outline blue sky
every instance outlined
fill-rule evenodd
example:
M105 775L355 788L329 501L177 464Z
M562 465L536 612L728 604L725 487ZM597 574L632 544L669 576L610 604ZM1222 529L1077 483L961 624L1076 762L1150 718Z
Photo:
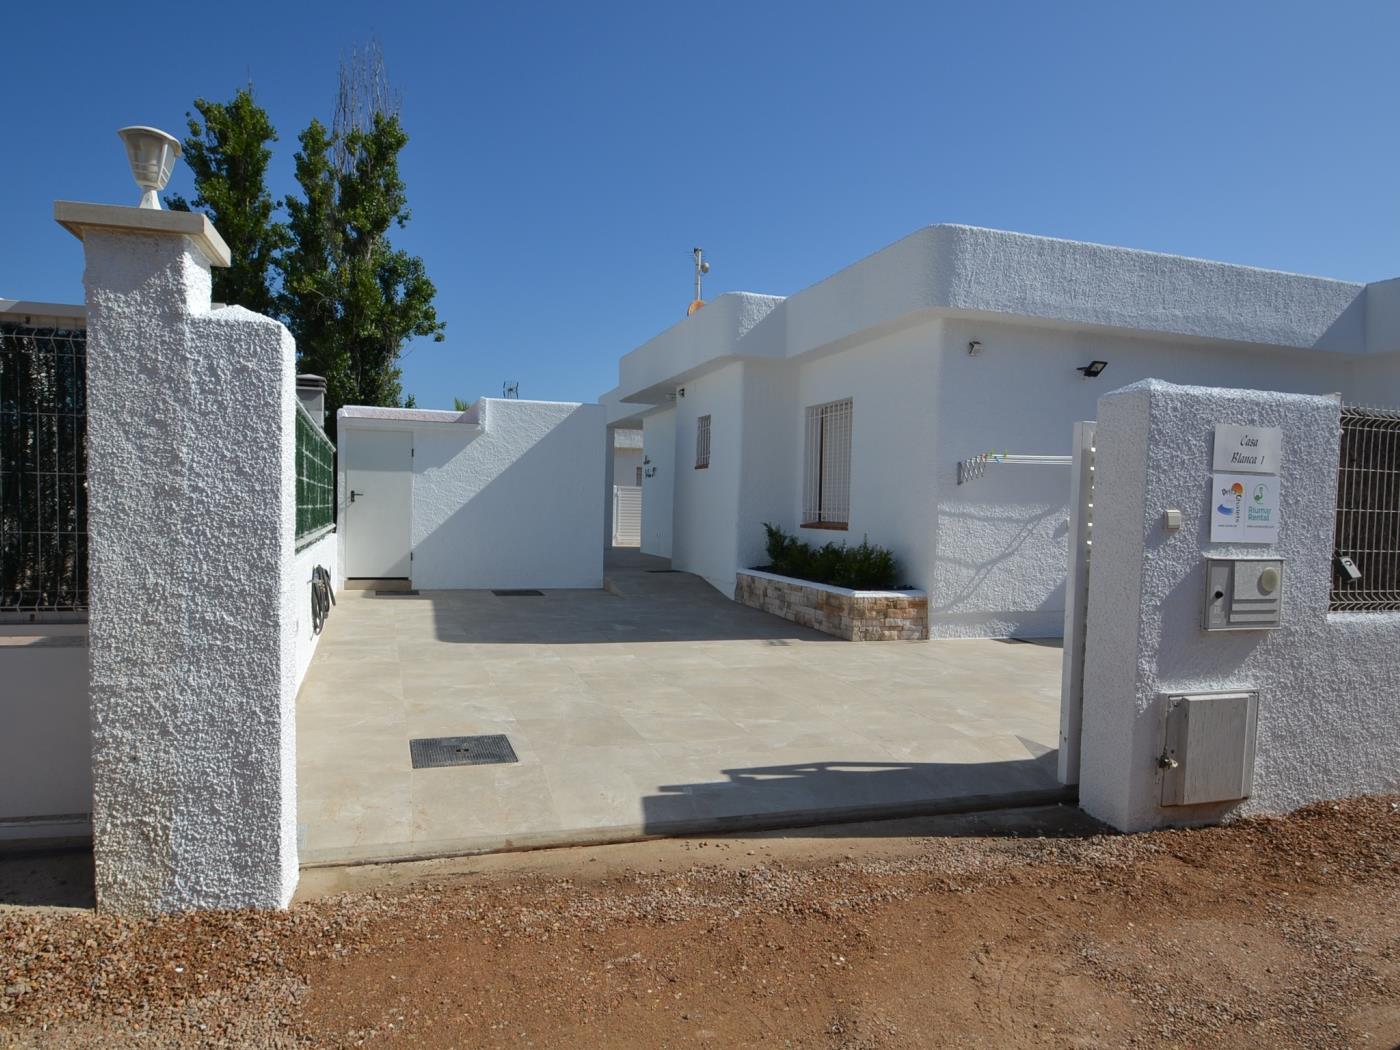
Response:
M0 297L80 301L81 246L51 221L52 199L137 202L114 129L128 123L151 123L180 135L193 97L227 98L250 78L282 137L272 171L273 194L289 192L296 135L312 116L329 117L340 53L377 33L412 137L402 160L414 219L396 242L426 259L448 340L415 344L405 359L405 386L425 407L499 393L503 379L519 380L522 397L591 400L616 383L616 357L679 319L690 298L690 248L702 244L713 264L706 297L731 289L788 295L929 222L959 222L1152 249L1361 281L1400 276L1399 3L812 3L374 4L349 1L168 8L109 4L19 4L6 13L7 58L0 65L0 96L7 100ZM190 193L188 169L178 168L171 188Z

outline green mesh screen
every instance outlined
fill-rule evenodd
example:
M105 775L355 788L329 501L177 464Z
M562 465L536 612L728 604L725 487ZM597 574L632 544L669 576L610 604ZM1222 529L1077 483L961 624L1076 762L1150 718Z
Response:
M82 612L88 608L87 497L86 486L86 331L0 323L0 612Z
M299 403L296 412L296 443L297 497L296 539L300 541L316 536L331 526L334 520L334 445Z

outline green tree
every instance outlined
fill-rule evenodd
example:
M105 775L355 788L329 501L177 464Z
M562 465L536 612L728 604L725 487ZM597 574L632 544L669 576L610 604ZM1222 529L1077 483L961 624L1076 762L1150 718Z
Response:
M299 138L295 175L302 195L286 200L293 245L282 255L283 313L298 343L301 369L326 376L328 413L346 404L393 406L404 404L399 361L409 337L445 338L433 305L436 292L421 259L393 247L388 236L394 227L403 228L411 217L397 159L408 141L387 88L377 47L342 65L340 94L332 130L314 120Z
M240 305L258 313L275 314L277 301L273 287L275 256L290 243L286 228L274 219L277 204L266 189L266 173L272 154L269 144L278 138L265 110L256 103L251 88L240 89L227 104L199 98L193 105L199 116L187 113L189 135L183 140L183 159L194 174L195 198L190 202L178 194L167 197L167 205L174 210L205 210L231 250L232 266L213 270L213 300Z

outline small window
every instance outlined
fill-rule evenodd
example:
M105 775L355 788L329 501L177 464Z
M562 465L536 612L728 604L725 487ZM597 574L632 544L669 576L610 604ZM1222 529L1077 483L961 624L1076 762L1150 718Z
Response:
M639 487L642 485L643 475L643 469L640 465L635 467L635 486Z
M705 415L697 418L695 470L708 468L710 461L711 415Z
M806 434L803 527L844 530L848 528L850 508L850 469L852 422L852 399L808 407L806 411Z

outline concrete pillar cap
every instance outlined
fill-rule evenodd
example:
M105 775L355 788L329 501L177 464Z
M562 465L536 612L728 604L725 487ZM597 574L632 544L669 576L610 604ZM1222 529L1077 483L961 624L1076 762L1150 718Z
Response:
M231 253L226 243L208 218L203 213L148 209L134 207L63 201L54 201L54 217L58 223L82 241L85 229L93 229L132 234L185 236L189 238L212 267L228 267L231 263Z

